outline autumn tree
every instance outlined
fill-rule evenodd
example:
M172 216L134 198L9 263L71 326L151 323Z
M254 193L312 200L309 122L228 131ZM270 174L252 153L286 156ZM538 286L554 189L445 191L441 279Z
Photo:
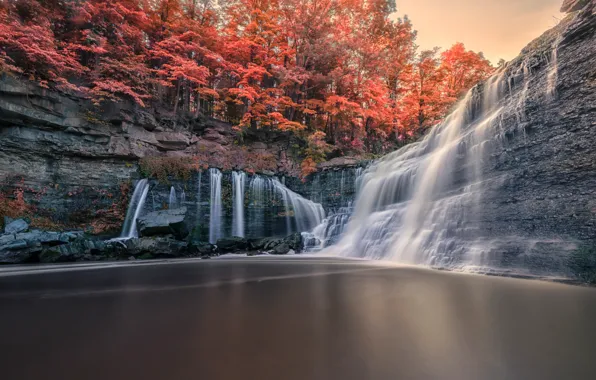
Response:
M382 153L418 136L442 119L464 92L491 74L494 69L481 53L470 52L459 42L441 54L439 49L417 53L416 33L409 19L396 17L394 0L232 0L225 2L214 0L0 0L0 71L22 75L44 86L80 92L96 102L132 100L140 107L152 105L171 112L197 116L204 114L230 122L240 131L263 128L271 131L292 133L300 142L303 172L308 173L333 150L335 154Z

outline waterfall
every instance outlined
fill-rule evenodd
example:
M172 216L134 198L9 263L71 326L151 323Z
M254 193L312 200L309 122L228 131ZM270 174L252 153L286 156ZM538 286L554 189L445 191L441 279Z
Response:
M343 234L353 211L351 205L347 207L342 207L336 212L326 218L310 232L304 232L302 233L304 244L303 244L305 251L317 251L336 243Z
M249 183L248 196L248 222L247 227L249 231L249 236L258 237L266 236L265 227L265 212L267 203L270 202L271 196L271 191L268 180L259 175L254 175Z
M171 186L169 195L168 204L168 208L171 209L175 209L177 206L177 198L175 188L172 186Z
M276 193L281 196L286 213L286 224L287 234L294 232L294 230L291 223L292 217L296 224L296 232L302 232L309 231L322 222L325 216L325 212L321 204L309 200L290 190L278 180L274 178L270 181Z
M246 174L243 172L232 172L233 186L233 213L232 236L245 237L244 214L244 200L245 184Z
M221 190L221 185L222 173L217 169L209 169L210 181L210 214L209 237L209 242L214 245L218 239L222 237L221 230L222 203Z
M260 237L271 234L270 228L279 233L277 226L265 225L267 219L265 214L267 209L273 206L279 205L283 206L284 211L283 216L285 220L285 231L281 232L288 235L294 232L300 232L309 231L316 226L321 223L325 216L325 212L320 204L311 201L292 191L276 178L264 177L260 175L254 175L250 181L248 188L248 220L247 227L249 231L248 235L252 237Z
M136 185L128 207L123 227L120 238L134 238L138 237L137 226L136 228L137 222L136 221L140 214L144 206L149 189L148 179L141 179Z
M198 181L197 190L196 203L197 207L196 218L196 223L197 227L200 223L201 213L201 197L202 177L202 173L200 170L198 173L198 178L197 183Z
M550 56L548 60L549 68L547 75L547 81L546 96L547 100L551 100L555 99L556 95L556 89L558 78L558 47L562 38L560 36L555 42L551 51Z
M184 204L186 201L186 195L184 190L183 189L180 196L180 199L179 206L185 205Z
M369 167L357 181L360 188L353 214L343 238L332 250L341 255L390 260L406 263L446 267L463 266L480 266L489 264L492 242L480 233L481 202L483 194L491 190L500 178L484 178L484 166L488 159L490 148L502 142L501 122L506 109L512 117L523 115L530 79L529 65L525 61L518 70L511 74L523 81L508 79L504 68L483 84L471 89L448 117L420 141L406 146L384 157ZM510 96L504 98L507 82L510 88Z

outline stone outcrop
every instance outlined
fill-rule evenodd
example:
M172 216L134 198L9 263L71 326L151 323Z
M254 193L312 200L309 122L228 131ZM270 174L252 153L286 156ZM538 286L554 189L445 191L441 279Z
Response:
M561 12L565 13L578 11L586 7L591 0L564 0L563 4L561 8Z
M184 222L184 219L187 211L186 207L181 207L176 209L162 210L148 213L142 216L137 219L137 227L140 236L145 236L166 235L170 234L181 240L185 238L188 234L188 230Z
M4 232L7 234L14 234L18 233L23 232L29 229L29 225L26 221L22 219L12 220L12 221L8 218L5 219L5 223Z
M45 263L45 258L49 257L53 255L63 256L68 254L63 246L67 246L83 237L83 233L79 231L67 232L49 232L37 230L28 231L27 229L16 233L7 232L0 236L0 264L7 264L37 262L41 261ZM76 258L72 255L72 260L61 260L64 261L74 261L82 257L83 253L77 249Z

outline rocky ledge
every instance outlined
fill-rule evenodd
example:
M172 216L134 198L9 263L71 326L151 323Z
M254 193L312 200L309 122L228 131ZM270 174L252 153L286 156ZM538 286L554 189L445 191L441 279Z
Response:
M246 253L250 256L264 254L282 255L292 253L300 253L302 249L302 236L298 233L282 238L247 239L239 237L231 237L218 240L216 244L195 241L189 237L182 222L185 212L185 209L164 210L146 215L136 221L140 237L103 240L88 235L81 231L56 232L44 231L29 228L29 223L23 219L11 220L6 218L4 232L0 237L0 264L47 263L112 260L194 257L207 258L227 253Z

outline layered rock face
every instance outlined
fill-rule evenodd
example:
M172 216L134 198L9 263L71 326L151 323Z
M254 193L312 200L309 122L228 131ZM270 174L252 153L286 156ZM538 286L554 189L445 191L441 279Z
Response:
M505 245L500 265L515 267L534 267L537 272L542 271L567 274L575 252L587 248L596 255L596 114L596 1L579 1L570 11L583 9L577 13L570 15L558 26L530 44L510 66L514 68L526 65L529 74L524 101L519 113L509 113L502 121L504 144L494 149L483 165L483 171L499 185L487 193L480 209L479 223L489 238L518 237L510 249ZM524 84L516 81L513 85L523 89Z
M528 45L517 58L499 70L487 81L470 90L446 120L431 130L425 138L379 160L365 176L362 187L362 202L357 202L353 225L338 251L352 255L448 268L471 268L475 270L563 276L582 276L591 270L596 273L596 153L593 148L596 142L596 1L582 1L571 7L580 10L567 16L559 25Z
M218 159L224 152L239 148L235 144L236 135L230 124L200 116L180 114L176 115L153 108L144 109L127 102L97 106L83 98L42 88L33 83L2 75L0 79L0 191L9 192L15 187L25 189L26 200L35 205L35 213L51 219L66 226L82 226L91 222L98 212L110 210L125 195L120 185L129 184L140 177L137 162L142 157L168 157L201 155ZM284 134L271 136L265 131L258 131L242 149L247 154L270 154L282 169L294 165L285 155L291 140ZM267 142L257 141L261 138Z

